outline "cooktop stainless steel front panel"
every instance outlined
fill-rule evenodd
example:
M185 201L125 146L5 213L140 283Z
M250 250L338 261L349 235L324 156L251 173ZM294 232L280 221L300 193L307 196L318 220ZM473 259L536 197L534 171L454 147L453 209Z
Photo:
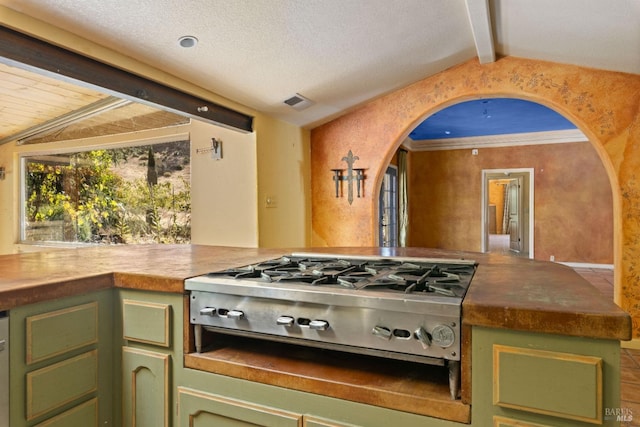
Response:
M332 348L336 346L367 348L384 351L450 360L460 360L460 306L447 306L445 311L439 304L421 304L423 310L388 310L384 308L340 305L240 295L221 294L204 291L191 291L190 320L192 324L217 328L222 332L236 333L241 330L262 338L278 337L302 344L306 342L329 343ZM409 307L414 304L409 300Z

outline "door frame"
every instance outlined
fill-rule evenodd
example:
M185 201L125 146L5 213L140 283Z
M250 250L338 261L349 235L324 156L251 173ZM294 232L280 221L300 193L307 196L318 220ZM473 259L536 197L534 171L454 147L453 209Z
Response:
M387 175L390 175L394 176L392 188L392 192L394 195L394 204L393 209L396 211L393 219L395 222L395 226L392 230L394 235L393 235L391 243L394 243L390 246L399 246L399 228L400 224L399 217L399 200L398 167L397 165L389 164L385 170L378 195L378 246L383 246L383 235L382 212L387 206L385 204L382 196L385 189L384 181ZM390 174L390 171L394 171L394 173Z
M482 169L482 176L481 205L481 232L482 252L486 254L489 250L489 213L489 180L507 176L515 173L528 175L529 187L528 185L529 197L522 200L523 204L522 210L528 210L528 224L521 223L528 231L528 258L534 259L534 199L534 168L505 168L503 169Z

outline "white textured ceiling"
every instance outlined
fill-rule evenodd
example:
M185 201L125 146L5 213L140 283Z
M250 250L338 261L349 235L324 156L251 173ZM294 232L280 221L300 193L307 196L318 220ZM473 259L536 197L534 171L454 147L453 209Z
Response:
M256 0L0 0L0 4L53 24L183 78L219 94L297 125L313 126L367 101L477 56L484 62L492 60L493 48L498 55L512 55L640 74L640 0L630 0ZM282 102L298 92L316 103L304 111L296 111ZM179 48L178 39L186 34L199 38L197 46L189 49Z

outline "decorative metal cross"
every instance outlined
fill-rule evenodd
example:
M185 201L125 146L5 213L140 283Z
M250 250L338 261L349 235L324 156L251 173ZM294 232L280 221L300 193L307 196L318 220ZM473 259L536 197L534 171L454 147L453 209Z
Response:
M340 194L340 181L347 181L348 187L348 203L351 205L353 201L353 188L354 180L356 181L357 193L357 197L359 198L361 194L361 182L365 179L364 169L353 168L353 165L356 160L360 160L358 156L354 156L351 150L349 150L348 155L341 159L347 163L346 175L343 175L343 169L332 169L334 174L333 178L335 185L336 199Z

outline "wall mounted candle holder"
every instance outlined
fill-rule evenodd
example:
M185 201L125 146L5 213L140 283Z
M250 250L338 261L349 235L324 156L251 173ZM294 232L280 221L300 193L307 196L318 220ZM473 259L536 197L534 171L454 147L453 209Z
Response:
M222 159L222 141L216 138L212 138L211 147L207 148L196 149L197 154L207 153L211 153L211 158L217 160Z
M330 169L333 173L333 180L335 184L335 191L336 199L342 195L342 182L346 180L348 189L348 202L350 205L353 203L354 183L356 188L357 196L359 198L364 195L364 181L365 177L364 168L354 168L353 165L360 157L354 156L350 149L347 156L341 159L347 163L347 169Z

